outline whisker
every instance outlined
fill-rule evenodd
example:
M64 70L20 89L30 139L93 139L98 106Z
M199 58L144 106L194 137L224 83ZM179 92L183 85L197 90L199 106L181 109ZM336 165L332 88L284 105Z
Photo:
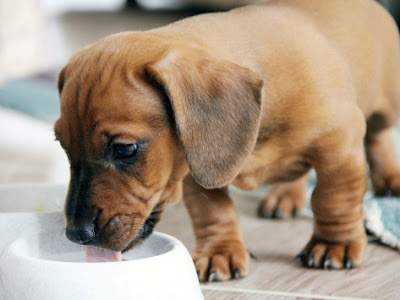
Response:
M185 179L179 179L173 178L173 180L180 182L181 182L185 185L187 185L191 187L192 188L193 188L207 199L210 199L207 195L203 193L197 185L192 184L185 181L183 180Z

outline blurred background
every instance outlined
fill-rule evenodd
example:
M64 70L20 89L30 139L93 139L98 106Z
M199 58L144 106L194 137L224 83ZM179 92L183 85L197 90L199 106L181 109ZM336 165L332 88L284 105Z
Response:
M198 13L224 10L259 1L255 0L72 0L68 1L58 0L0 0L0 184L11 183L41 182L64 183L68 182L69 172L66 157L58 143L54 141L52 127L59 114L56 84L58 72L76 50L95 41L104 36L121 31L144 30L161 26ZM380 2L400 21L400 0L381 0Z

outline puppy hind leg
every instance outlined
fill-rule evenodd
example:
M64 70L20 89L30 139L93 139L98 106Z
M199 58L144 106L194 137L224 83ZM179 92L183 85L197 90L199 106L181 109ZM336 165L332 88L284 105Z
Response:
M209 190L202 187L189 175L184 182L184 202L191 218L196 240L196 248L192 256L200 281L223 281L231 279L238 279L246 275L248 271L249 253L243 242L239 226L237 213L229 196L227 188Z
M307 173L294 181L276 184L271 188L264 198L261 199L257 209L257 213L260 218L285 218L296 217L301 212L304 206L306 198L306 192L308 176Z
M367 157L370 169L370 175L375 194L379 196L400 196L400 164L396 159L396 155L393 143L390 134L390 126L378 131L374 130L374 126L370 122L365 141Z

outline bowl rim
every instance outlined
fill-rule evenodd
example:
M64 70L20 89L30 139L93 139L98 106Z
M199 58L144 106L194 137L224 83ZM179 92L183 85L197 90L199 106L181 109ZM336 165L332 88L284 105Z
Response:
M8 259L7 256L10 256L25 263L29 263L47 265L61 266L72 265L81 267L86 266L108 266L112 265L119 266L126 266L130 264L141 263L150 260L157 259L161 259L173 255L174 250L179 248L187 250L181 241L174 237L168 234L155 231L150 235L153 236L160 237L169 241L172 245L171 249L163 253L148 257L140 258L132 260L113 262L91 262L91 263L83 261L81 262L70 262L53 260L45 259L29 256L13 251L13 248L16 244L28 239L34 235L20 237L15 240L5 249L3 254L0 258L0 262L4 259ZM37 236L46 234L45 232L33 234Z

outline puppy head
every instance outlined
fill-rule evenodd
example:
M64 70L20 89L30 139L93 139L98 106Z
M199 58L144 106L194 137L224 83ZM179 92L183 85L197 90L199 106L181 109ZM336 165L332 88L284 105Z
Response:
M148 236L166 204L178 201L181 195L183 177L190 171L198 183L207 188L214 188L226 185L235 178L254 146L258 129L261 111L260 97L262 82L249 70L225 60L214 58L199 47L171 44L158 36L153 36L148 33L127 33L108 37L77 53L62 71L59 78L61 115L55 126L56 137L66 152L70 162L71 177L65 208L67 235L74 242L95 245L119 251L127 250Z

